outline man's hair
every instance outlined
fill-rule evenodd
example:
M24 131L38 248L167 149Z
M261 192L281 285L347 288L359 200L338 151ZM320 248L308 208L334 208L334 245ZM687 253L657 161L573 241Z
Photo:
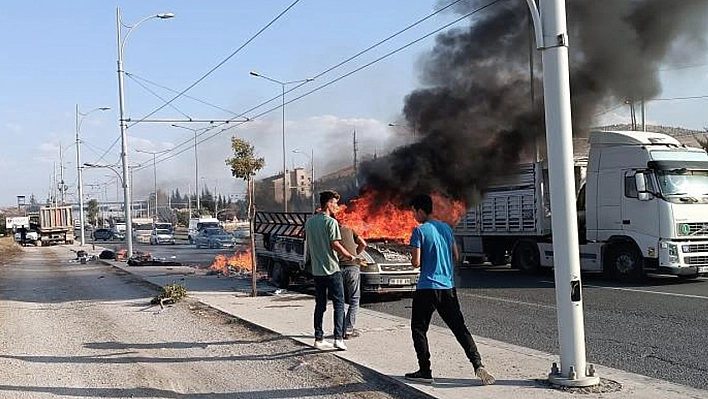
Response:
M431 214L433 211L433 203L432 199L429 195L425 194L420 194L413 197L411 201L411 206L416 210L421 210L427 214Z
M329 190L324 191L320 192L319 196L320 200L320 206L324 209L326 205L331 199L335 199L339 200L340 199L340 195L335 191Z

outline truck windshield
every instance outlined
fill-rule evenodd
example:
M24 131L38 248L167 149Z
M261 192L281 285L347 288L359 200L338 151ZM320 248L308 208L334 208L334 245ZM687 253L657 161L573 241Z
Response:
M663 170L657 171L656 174L660 189L663 195L667 196L676 195L699 197L708 196L708 171L701 170L697 171L687 170L683 169Z

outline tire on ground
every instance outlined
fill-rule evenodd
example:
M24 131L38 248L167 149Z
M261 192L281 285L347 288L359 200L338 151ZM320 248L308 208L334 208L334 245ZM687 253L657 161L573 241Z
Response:
M512 254L511 266L525 273L534 274L540 272L540 255L536 241L524 239L518 242L514 248Z
M290 273L286 263L280 261L274 261L271 268L269 268L269 278L272 284L279 288L286 289L288 288L290 281Z

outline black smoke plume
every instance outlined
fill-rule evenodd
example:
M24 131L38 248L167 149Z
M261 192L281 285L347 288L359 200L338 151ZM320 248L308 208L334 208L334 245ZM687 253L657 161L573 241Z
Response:
M423 87L410 93L405 99L403 114L418 136L414 144L397 148L390 155L361 165L366 189L373 189L385 200L402 201L413 193L436 192L471 204L477 201L494 176L514 168L522 159L529 158L537 138L544 138L540 52L536 51L531 37L527 5L524 0L505 0L471 16L469 27L454 29L438 36L434 48L422 60L421 82ZM574 133L582 132L592 126L596 114L617 104L654 98L661 92L659 70L662 65L691 64L704 57L708 4L707 0L567 0L570 51L572 107ZM468 0L454 7L456 12L463 15L486 4L491 0ZM534 84L536 103L532 105L529 66L529 52L532 45L536 65Z

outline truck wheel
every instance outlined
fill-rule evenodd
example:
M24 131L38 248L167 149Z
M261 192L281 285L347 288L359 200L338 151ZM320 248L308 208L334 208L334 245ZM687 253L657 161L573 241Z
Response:
M271 270L270 277L272 284L279 288L286 289L288 288L290 280L289 271L286 265L281 262L277 261L273 263Z
M537 244L535 242L528 240L521 240L516 245L513 251L512 256L511 266L525 273L534 274L539 272L540 268L540 256Z
M627 243L619 243L613 245L608 249L608 253L606 257L606 262L603 267L603 271L606 276L622 280L637 280L644 276L643 265L643 260L641 255L634 245Z

